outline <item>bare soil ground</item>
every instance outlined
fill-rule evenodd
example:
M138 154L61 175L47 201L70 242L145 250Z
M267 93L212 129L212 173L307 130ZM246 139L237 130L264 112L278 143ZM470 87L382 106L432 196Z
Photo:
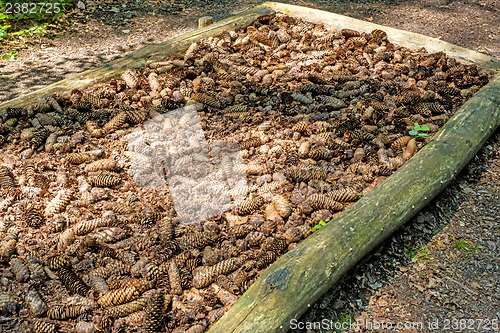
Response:
M320 322L324 319L340 322L361 320L372 323L378 322L407 323L406 327L390 329L363 326L351 327L350 332L425 332L429 331L482 332L499 331L498 327L491 320L500 318L499 229L500 203L500 134L498 130L472 161L450 186L409 223L373 252L372 256L355 267L298 321L305 322ZM219 20L258 3L254 0L243 2L224 0L213 1L187 0L173 3L154 1L84 1L87 9L69 14L64 28L54 29L40 40L33 38L19 48L19 58L12 61L0 60L0 101L11 99L123 55L151 43L157 43L196 28L199 16L210 15ZM499 0L464 0L460 1L438 0L421 1L411 0L368 0L342 1L311 0L286 2L328 10L377 23L434 37L500 58L500 48L498 28L500 5ZM7 53L11 46L1 45L1 54ZM331 331L336 329L304 330L300 332Z

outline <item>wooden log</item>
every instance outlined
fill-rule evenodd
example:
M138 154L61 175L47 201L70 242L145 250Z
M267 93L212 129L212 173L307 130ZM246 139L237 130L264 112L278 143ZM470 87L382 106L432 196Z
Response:
M286 332L290 325L290 320L299 318L308 308L315 301L347 272L354 265L413 216L445 188L476 153L500 124L500 74L495 79L479 91L459 110L425 147L389 178L315 233L298 244L296 248L284 255L264 272L218 322L208 332Z
M142 48L121 58L74 75L68 78L54 83L30 93L18 97L0 104L0 115L8 107L19 107L26 106L34 102L41 97L54 93L68 93L73 89L83 89L94 83L109 80L119 76L118 73L129 68L140 68L152 62L161 61L186 50L192 43L204 37L216 36L224 30L238 29L252 24L259 16L271 13L272 11L265 7L257 7L242 12L229 18L219 21L204 28L178 36L174 38L164 42Z
M204 28L209 25L213 24L213 18L210 16L204 16L200 18L199 17L198 24L198 28L200 29Z
M376 29L380 29L386 32L390 41L399 45L414 49L418 49L424 47L430 52L437 52L442 51L446 53L450 56L460 60L476 64L494 70L500 70L500 60L469 49L464 48L438 39L423 35L393 28L337 14L325 11L299 6L275 2L266 2L262 5L279 12L284 12L291 16L311 22L324 24L325 28L332 29L342 29L347 28L369 33Z

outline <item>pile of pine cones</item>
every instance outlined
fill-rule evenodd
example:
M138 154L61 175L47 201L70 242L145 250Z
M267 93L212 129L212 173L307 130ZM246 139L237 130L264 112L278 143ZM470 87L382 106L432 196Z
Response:
M114 80L58 96L50 96L26 108L8 108L0 121L0 191L0 261L2 268L0 307L3 314L2 329L14 332L133 332L141 329L146 332L202 332L218 320L268 265L315 230L314 226L335 216L398 169L430 139L408 133L416 124L429 126L427 133L431 138L461 104L489 80L489 74L474 65L464 65L440 52L429 54L424 50L410 50L388 42L386 33L378 29L368 34L347 29L334 31L284 15L265 15L243 31L225 31L219 36L194 42L182 56L138 70L130 69ZM239 174L248 182L215 190L233 199L232 209L186 226L175 212L173 189L166 185L174 171L178 174L193 164L211 166L215 159L223 179ZM180 157L167 136L179 125L169 111L190 105L196 109L210 154L198 145ZM238 147L240 160L229 158L215 147ZM136 134L145 125L157 129L139 145ZM209 199L186 196L179 200L202 204ZM183 179L198 186L188 173ZM189 138L176 138L184 144L189 145Z

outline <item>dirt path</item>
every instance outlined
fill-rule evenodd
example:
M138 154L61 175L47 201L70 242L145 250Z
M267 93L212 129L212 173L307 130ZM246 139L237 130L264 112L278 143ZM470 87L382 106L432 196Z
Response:
M489 329L479 330L480 318L485 329L489 319L500 318L499 253L500 179L500 134L495 135L453 184L400 231L375 250L373 256L354 268L345 279L320 299L299 321L320 322L325 319L335 322L364 321L423 322L424 328L416 326L393 330L399 332L448 331L476 332L496 331L490 321ZM212 15L216 21L258 3L254 1L241 2L228 0L208 1L194 0L162 4L158 1L93 1L95 7L85 0L86 10L69 16L70 26L63 31L54 31L52 38L44 37L40 42L35 40L19 51L19 57L13 61L0 60L0 101L10 99L126 54L147 44L160 42L182 33L195 29L199 16ZM409 0L361 0L351 1L304 0L286 2L328 10L385 25L431 36L500 58L498 26L500 4L498 0L466 0L460 1L438 0L421 1ZM460 328L460 319L475 319L467 322L464 330ZM365 326L350 329L354 332L370 330ZM438 329L432 331L428 326L438 320ZM373 329L374 333L390 331L386 329ZM4 45L2 55L8 49Z

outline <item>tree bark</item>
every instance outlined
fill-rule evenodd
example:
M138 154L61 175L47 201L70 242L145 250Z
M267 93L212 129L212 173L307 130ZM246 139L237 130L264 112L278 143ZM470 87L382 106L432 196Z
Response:
M259 16L271 13L270 9L261 6L244 11L236 15L220 21L203 28L176 37L167 41L157 44L148 46L129 54L124 57L74 75L68 78L54 83L30 93L0 104L0 113L5 112L6 107L21 107L26 106L34 102L41 97L56 93L68 92L73 89L83 89L95 83L112 79L119 76L119 72L123 71L129 68L140 68L152 62L161 61L186 50L192 43L202 38L206 38L220 34L224 30L233 30L248 26L254 22Z

